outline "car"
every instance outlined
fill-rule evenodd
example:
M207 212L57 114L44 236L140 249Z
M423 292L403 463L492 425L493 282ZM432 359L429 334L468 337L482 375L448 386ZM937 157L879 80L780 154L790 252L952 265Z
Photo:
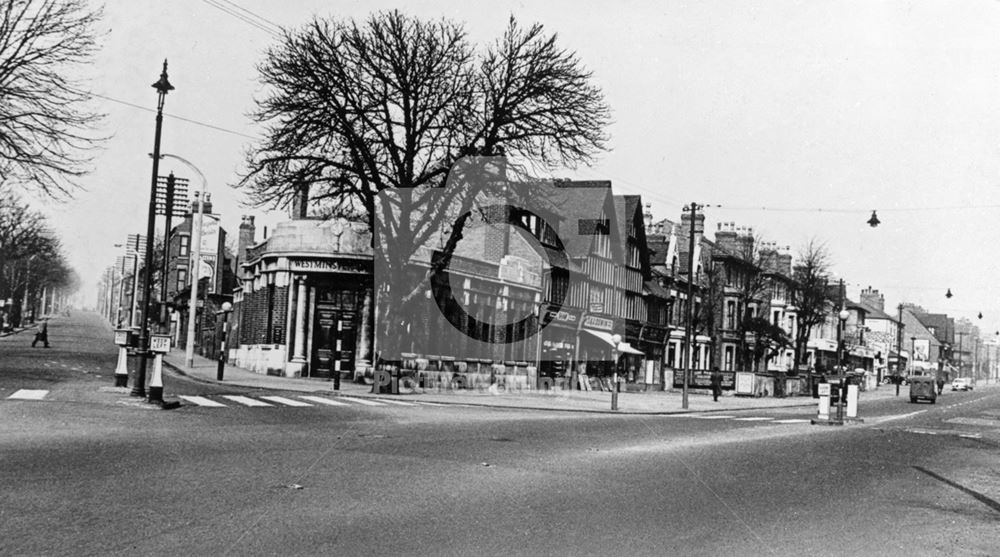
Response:
M960 390L964 391L973 390L974 386L971 378L964 377L954 379L951 386L951 390L954 391Z

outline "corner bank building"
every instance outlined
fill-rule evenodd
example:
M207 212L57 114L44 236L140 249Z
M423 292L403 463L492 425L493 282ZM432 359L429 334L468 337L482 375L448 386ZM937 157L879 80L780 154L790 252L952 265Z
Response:
M263 374L297 377L333 378L336 373L342 377L355 379L370 369L372 342L371 304L372 300L372 259L371 236L365 224L344 219L321 220L302 218L279 223L270 237L251 247L254 233L252 220L245 218L240 228L241 255L245 257L240 266L242 285L236 292L233 338L237 341L232 352L236 365Z

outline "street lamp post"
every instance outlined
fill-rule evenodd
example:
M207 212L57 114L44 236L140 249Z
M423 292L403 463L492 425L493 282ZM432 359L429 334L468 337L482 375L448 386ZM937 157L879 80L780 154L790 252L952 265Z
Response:
M838 387L839 391L837 409L837 418L839 422L843 422L844 416L844 409L846 393L846 388L845 383L846 379L844 365L844 354L843 339L844 331L849 314L845 307L838 312L838 319L839 323L838 330L838 367L839 383Z
M152 277L153 238L155 231L156 188L157 184L164 101L167 93L175 88L168 81L167 62L165 59L159 80L151 86L158 92L156 123L155 128L152 173L148 213L146 242L142 309L141 314L139 345L140 360L136 373L136 379L131 392L132 396L145 396L146 367L149 350L149 336L148 315L151 295Z
M612 381L612 387L611 410L615 411L618 410L619 381L618 376L618 348L622 338L619 334L614 334L611 338L613 344L612 349L612 360L613 368Z
M229 315L232 309L232 304L226 300L221 307L221 313L223 318L220 345L218 357L217 376L217 381L222 381L224 376L224 367L227 357L226 353L227 351L226 344L228 329L228 321Z

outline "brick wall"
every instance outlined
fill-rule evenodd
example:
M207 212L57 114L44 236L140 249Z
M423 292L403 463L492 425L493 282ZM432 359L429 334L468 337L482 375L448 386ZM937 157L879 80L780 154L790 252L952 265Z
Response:
M288 286L269 288L265 287L255 291L245 293L241 302L239 344L283 344L289 332L285 331L288 298ZM273 293L270 329L269 336L268 317L269 291Z

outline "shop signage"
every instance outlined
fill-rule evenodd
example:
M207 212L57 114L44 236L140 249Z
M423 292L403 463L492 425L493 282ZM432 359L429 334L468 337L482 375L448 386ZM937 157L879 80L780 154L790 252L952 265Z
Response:
M597 302L593 302L589 304L589 312L594 313L604 313L604 304Z
M303 260L289 259L289 270L299 272L332 272L355 273L366 273L370 272L369 267L364 262L354 261L342 261L323 259L301 259Z
M650 326L646 326L642 330L640 337L641 339L649 342L662 344L666 342L669 333L668 329Z
M553 306L550 306L545 309L545 315L543 320L550 320L550 322L559 322L575 326L579 321L579 314L564 309L556 311Z
M583 321L583 327L611 331L614 327L614 321L610 319L591 315L587 315Z

